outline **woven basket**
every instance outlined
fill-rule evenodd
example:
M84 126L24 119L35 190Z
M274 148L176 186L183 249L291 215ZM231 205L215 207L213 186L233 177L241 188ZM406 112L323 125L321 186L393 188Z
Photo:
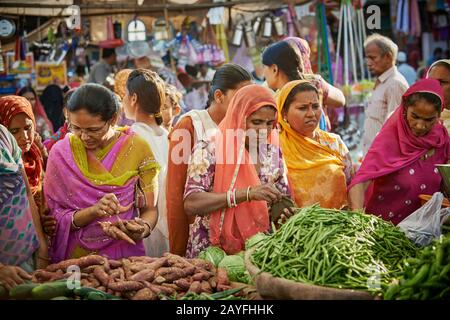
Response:
M252 249L245 252L245 261L246 267L253 279L259 294L266 299L289 300L372 300L375 298L369 293L362 290L338 289L321 286L306 284L272 276L270 273L263 272L257 267L253 265L250 258L254 250Z

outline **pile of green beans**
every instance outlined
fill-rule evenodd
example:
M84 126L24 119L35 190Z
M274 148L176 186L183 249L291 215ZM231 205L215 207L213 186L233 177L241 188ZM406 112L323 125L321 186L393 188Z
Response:
M363 289L373 292L379 292L388 285L391 281L402 273L404 265L404 259L415 256L418 249L404 234L403 232L392 224L372 215L356 212L319 208L316 204L310 207L300 208L282 227L267 238L256 250L252 255L252 262L263 271L268 272L275 276L299 282L336 288Z
M440 299L450 299L450 235L446 235L435 241L429 246L422 249L416 258L410 258L406 260L406 265L404 274L397 283L392 284L384 293L384 300L417 300Z

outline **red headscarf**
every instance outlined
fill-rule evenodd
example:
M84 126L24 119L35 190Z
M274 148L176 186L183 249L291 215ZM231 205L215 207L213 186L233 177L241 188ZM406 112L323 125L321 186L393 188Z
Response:
M245 136L235 136L227 139L226 130L241 130L245 135L246 120L252 113L265 106L272 106L276 111L276 104L271 91L258 85L250 85L239 89L231 101L225 117L219 125L219 131L216 137L216 159L215 174L213 192L222 193L235 189L245 189L249 186L261 185L259 177L254 165L249 160L249 154L245 148ZM230 254L236 253L242 250L247 239L257 233L267 231L269 227L269 215L266 201L241 202L237 207L220 210L210 215L210 240L213 245L218 245ZM224 160L233 152L233 162ZM272 129L272 134L276 136L276 131Z
M31 104L25 97L9 95L0 98L0 124L1 124L8 128L13 117L20 113L24 113L32 120L35 130L36 128L36 124ZM32 192L34 194L38 191L41 185L41 180L43 168L43 160L42 155L37 145L33 142L29 152L22 152L22 158L24 163L24 167L27 175Z
M35 98L35 100L34 113L45 121L52 133L53 132L54 132L53 124L52 123L49 119L41 102L35 91L30 87L26 87L30 93L31 92L32 92ZM15 93L18 95L22 89L20 89Z
M405 118L404 113L407 110L403 102L390 117L374 140L360 168L350 184L349 189L357 184L371 180L390 174L410 165L424 155L431 149L435 149L444 147L449 144L449 140L447 129L439 122L435 124L428 134L419 138L413 134ZM445 106L442 87L440 85L439 81L432 79L424 79L418 81L407 90L403 96L403 101L409 96L415 93L422 92L426 92L434 94L439 97L442 102L442 106Z

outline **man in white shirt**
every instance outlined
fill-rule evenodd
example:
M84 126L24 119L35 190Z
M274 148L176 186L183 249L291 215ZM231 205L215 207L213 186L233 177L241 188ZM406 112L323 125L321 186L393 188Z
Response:
M409 87L407 81L398 71L395 65L398 49L397 45L389 38L376 34L374 34L368 37L364 45L365 49L365 53L369 70L377 78L373 92L368 102L368 106L365 112L365 116L364 131L362 141L362 146L364 157L367 152L371 144L375 137L381 129L389 115L400 105L402 96Z
M116 54L114 49L105 48L102 52L102 60L97 63L93 66L90 72L89 77L87 82L90 83L106 84L106 80L109 75L114 72L113 67L116 63Z
M407 63L407 58L406 53L405 53L401 51L398 54L397 60L398 64L398 70L405 78L410 86L416 82L417 78L417 73L412 66Z

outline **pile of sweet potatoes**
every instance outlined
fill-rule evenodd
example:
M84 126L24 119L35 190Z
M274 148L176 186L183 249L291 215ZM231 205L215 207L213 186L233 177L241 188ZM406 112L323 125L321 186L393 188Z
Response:
M111 260L95 254L77 259L69 259L56 264L49 265L46 269L42 269L34 271L32 281L40 283L67 278L74 275L67 269L75 264L81 271L81 286L98 289L121 298L136 300L155 300L165 297L174 297L179 299L189 292L200 293L212 293L227 290L231 288L226 271L220 268L216 269L210 262L200 259L186 259L177 255L167 253L158 259L144 256L124 258L120 260Z

